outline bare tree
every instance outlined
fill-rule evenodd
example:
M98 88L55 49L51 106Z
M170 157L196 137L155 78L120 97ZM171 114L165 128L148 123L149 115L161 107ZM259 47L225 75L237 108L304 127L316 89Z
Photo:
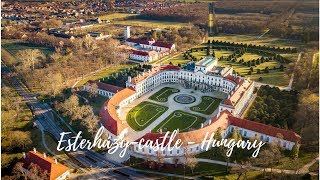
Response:
M16 163L12 171L13 175L16 179L18 179L22 178L26 180L27 178L26 172L25 171L23 167L23 163L21 162L17 162L19 163Z
M234 166L231 170L232 173L237 173L238 175L237 180L240 179L241 176L244 175L244 179L247 179L246 173L250 171L251 170L251 166L250 162L247 161L239 163L235 162L236 166Z
M158 151L157 154L157 158L158 170L160 170L164 163L164 157L161 151Z
M33 70L35 69L35 65L39 63L40 59L45 57L43 53L38 49L25 49L27 50L22 50L18 51L17 56L17 57L23 65L25 70L31 67L32 71Z
M87 83L87 85L89 88L89 96L92 98L97 97L98 93L98 87L97 83Z
M97 116L93 115L88 115L90 116L85 117L81 122L87 129L90 134L91 132L91 136L92 135L96 132L98 127L99 119Z
M194 168L197 166L198 162L196 158L197 157L191 156L189 156L187 160L186 158L186 163L185 161L187 168L188 166L191 170L193 175Z

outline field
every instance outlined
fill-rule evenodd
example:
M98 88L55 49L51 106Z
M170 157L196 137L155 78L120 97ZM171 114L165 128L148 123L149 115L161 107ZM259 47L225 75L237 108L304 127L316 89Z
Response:
M48 47L40 46L28 43L17 41L7 40L3 40L2 38L1 42L2 44L0 45L8 51L8 52L14 56L16 55L16 54L19 50L32 49L38 49L46 55L52 54L55 50L56 49Z
M279 38L266 35L260 38L259 39L260 33L258 36L257 34L249 35L230 34L226 34L220 33L220 34L212 38L209 39L212 39L222 41L232 42L239 43L249 43L259 45L275 46L286 47L296 47L302 45L301 41L295 40L281 39Z
M169 64L170 62L175 65L181 64L180 65L182 66L189 62L190 60L185 59L183 56L183 54L179 54L171 58L166 59L161 63L165 64Z
M123 13L112 13L114 14L109 14L100 16L98 17L102 20L112 20L121 19L125 19L130 17L134 17L138 15L137 14Z
M108 76L109 76L114 73L119 72L128 68L132 67L134 65L131 63L126 63L128 64L118 65L111 68L112 67L110 67L98 72L93 74L89 76L84 78L75 84L76 87L81 86L87 82L87 81L91 80L95 80L102 79Z
M176 93L177 93L181 90L177 89L168 87L165 87L163 88L151 96L150 95L149 99L160 102L166 102L168 101L168 97L173 94Z
M188 23L174 22L165 21L149 20L135 19L131 19L133 20L127 20L115 21L111 22L116 25L134 26L138 26L150 28L180 28L185 27L190 25Z
M207 120L203 117L199 116L185 112L178 110L172 113L164 120L157 126L151 131L154 132L159 132L161 128L163 132L169 131L171 132L175 130L175 129L179 129L179 132L181 132L187 131L191 128L199 128L201 127L201 123L203 123Z
M210 39L213 40L211 39L222 41L232 42L237 43L246 43L250 44L272 46L287 47L291 47L302 48L304 45L301 41L284 39L279 38L266 35L260 38L259 39L259 35L249 35L229 34L224 34L220 33L220 34L212 38L208 38ZM298 57L298 53L295 53L291 54L280 54L280 55L289 59L294 62L297 58Z
M140 131L144 129L153 122L159 117L166 111L168 110L168 107L148 102L142 102L136 106L129 111L127 115L127 122L129 126L133 129L137 131Z
M201 98L202 100L200 104L196 106L191 107L190 109L193 111L208 115L212 114L218 107L221 101L221 99L216 98L208 96L202 96Z
M283 71L278 70L280 69L274 69L274 67L279 68L281 63L277 61L271 61L262 63L258 65L253 66L254 72L253 70L252 75L248 75L249 70L250 72L250 67L242 64L243 63L222 60L218 61L218 66L232 66L234 70L242 76L247 77L255 81L259 81L260 77L263 77L261 83L265 83L280 86L288 86L290 77ZM262 55L248 52L242 55L242 56L237 58L237 62L242 59L246 62L262 57L260 56ZM225 58L232 54L234 52L231 50L221 50L215 49L215 54L218 59L222 56ZM206 56L206 51L199 50L195 52L190 53L198 60L202 60L201 59ZM279 54L282 56L294 62L297 57L297 53L292 54ZM243 40L246 36L249 40L253 38L251 36L247 36L239 35ZM269 69L269 73L263 73L263 71L267 66ZM272 44L275 46L279 46L284 47L282 43L278 44ZM222 38L218 40L222 40L231 41L226 38ZM258 69L260 69L261 74L257 74ZM261 41L268 45L268 41ZM283 41L278 39L281 43ZM234 42L240 42L239 40ZM284 66L287 64L283 64Z

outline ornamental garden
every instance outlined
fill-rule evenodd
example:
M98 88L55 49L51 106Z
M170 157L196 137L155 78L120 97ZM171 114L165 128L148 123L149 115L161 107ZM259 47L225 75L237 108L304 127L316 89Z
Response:
M183 132L201 128L204 122L216 115L217 111L216 111L221 101L225 94L218 92L203 93L194 89L184 90L181 92L182 87L176 84L172 87L162 86L155 92L151 92L149 97L144 98L144 100L130 109L126 116L126 121L131 128L136 131L141 131L148 127L152 123L157 123L151 132L165 132L169 131L171 132L178 128L179 132Z

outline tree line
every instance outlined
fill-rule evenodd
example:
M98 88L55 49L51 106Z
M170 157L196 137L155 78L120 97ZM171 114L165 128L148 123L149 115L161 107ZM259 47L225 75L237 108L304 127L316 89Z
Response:
M89 37L85 38L79 38L69 43L64 43L64 41L60 41L56 47L55 45L55 52L51 54L47 55L37 49L27 49L18 51L15 55L16 61L8 58L4 60L6 64L14 68L18 74L24 81L29 88L29 89L34 90L43 95L54 96L61 92L61 90L75 82L77 79L81 78L90 73L98 70L126 63L128 56L128 52L118 49L119 41L111 39L107 41L97 41ZM47 38L42 38L50 35L44 35L40 33L40 35L35 37L36 41L29 41L38 44L44 44L51 45L46 42ZM52 36L54 39L59 40L59 39Z

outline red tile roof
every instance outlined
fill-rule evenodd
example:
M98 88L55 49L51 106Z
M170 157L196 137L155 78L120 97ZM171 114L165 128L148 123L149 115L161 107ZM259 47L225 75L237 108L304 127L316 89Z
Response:
M141 51L137 50L132 50L132 54L134 54L142 56L149 56L148 52Z
M236 83L236 84L240 84L241 83L241 79L238 77L236 78L232 75L228 74L227 76L224 76L224 78L228 79Z
M180 67L179 66L171 65L162 65L164 66L160 66L156 67L149 71L143 73L143 75L138 76L132 79L132 83L138 83L152 75L153 75L159 72L159 71L168 70L180 70Z
M119 135L126 127L127 129L127 125L122 123L117 114L116 107L117 106L125 99L135 94L136 92L133 88L129 87L131 88L126 88L122 90L115 94L112 98L105 102L101 109L99 113L100 119L105 128L115 135ZM106 106L106 111L105 109Z
M160 66L160 70L180 70L180 67L175 65L163 65L165 66Z
M42 154L38 152L30 151L26 154L26 158L24 159L23 157L22 161L24 164L24 168L28 168L28 166L32 163L33 163L37 165L44 171L46 170L50 175L50 180L56 179L57 178L64 173L69 170L69 168L59 163L56 164L54 159L51 158L47 156L48 157L44 158L43 154Z
M279 128L256 122L239 118L235 117L230 115L229 118L230 124L234 125L235 126L250 130L260 133L268 135L273 137L277 137L278 134L281 134L283 137L283 139L293 142L295 142L299 141L301 137L299 135L292 131Z
M116 93L124 89L123 87L120 87L105 83L91 80L89 80L88 83L92 84L94 84L92 83L97 84L98 88L99 89L111 92Z
M172 49L170 48L174 45L172 44L170 44L162 42L156 41L158 42L153 43L152 46L162 47Z

